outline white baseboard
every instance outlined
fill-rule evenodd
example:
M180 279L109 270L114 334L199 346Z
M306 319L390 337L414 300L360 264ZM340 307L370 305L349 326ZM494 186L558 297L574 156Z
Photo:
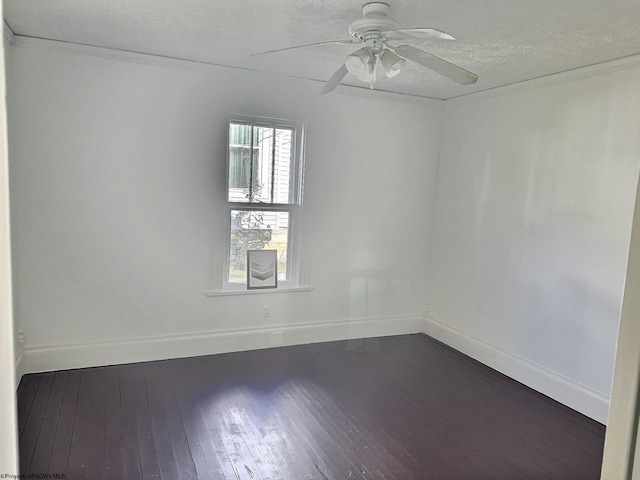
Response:
M558 373L468 335L430 317L426 319L416 316L401 316L369 319L356 319L288 325L275 325L256 328L201 332L189 334L146 337L116 341L34 347L26 346L16 357L16 386L23 374L59 370L130 363L242 351L274 347L383 336L424 333L500 372L564 404L601 423L606 424L609 405L609 397Z
M428 317L424 322L424 332L428 335L539 392L601 423L606 425L610 398L604 394L544 367L468 335L461 331Z
M190 334L147 337L117 341L111 341L64 345L50 345L38 347L25 346L21 363L21 373L30 373L158 360L251 350L273 347L382 336L422 333L424 320L418 316L402 316L396 317L361 319L354 319L287 325L274 325L265 327L218 331L199 332Z

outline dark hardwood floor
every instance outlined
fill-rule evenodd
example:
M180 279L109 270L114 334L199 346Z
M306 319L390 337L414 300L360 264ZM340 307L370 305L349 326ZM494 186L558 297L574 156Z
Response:
M18 390L21 474L64 474L67 479L289 479L362 479L451 479L460 480L527 479L598 480L603 450L605 427L423 335L411 335L328 343L126 365L25 375Z

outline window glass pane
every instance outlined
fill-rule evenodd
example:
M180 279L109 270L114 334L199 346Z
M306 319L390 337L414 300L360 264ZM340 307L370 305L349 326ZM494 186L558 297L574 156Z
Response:
M274 168L273 175L273 203L292 203L290 196L291 164L292 146L293 130L288 128L277 128L275 131Z
M246 283L246 250L276 249L278 253L278 281L288 280L287 261L289 234L289 212L258 211L248 210L231 210L231 235L228 280L234 283Z
M252 133L251 124L246 124L230 122L230 130L229 141L230 145L252 147L252 141L251 137Z
M253 143L252 134L252 128L251 124L230 123L228 160L229 164L229 186L228 201L237 202L248 202L250 197L250 188L256 156L253 153L259 148Z
M254 125L247 123L238 123L230 122L228 164L229 169L228 188L228 202L277 203L287 204L293 202L291 195L291 178L292 142L294 135L294 129L285 127L276 127L272 125Z
M229 146L229 184L231 188L248 189L250 180L251 170L250 161L251 163L251 149L246 147L238 146Z
M255 141L258 147L257 152L257 157L253 174L253 184L251 202L257 202L272 203L272 190L274 133L275 131L273 127L255 126L253 132Z

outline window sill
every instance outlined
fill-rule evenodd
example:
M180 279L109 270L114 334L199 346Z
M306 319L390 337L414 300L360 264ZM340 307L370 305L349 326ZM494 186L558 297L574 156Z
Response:
M305 287L289 287L270 289L241 290L209 290L204 293L208 297L226 296L241 295L264 294L269 294L293 292L305 292L314 290L312 286Z

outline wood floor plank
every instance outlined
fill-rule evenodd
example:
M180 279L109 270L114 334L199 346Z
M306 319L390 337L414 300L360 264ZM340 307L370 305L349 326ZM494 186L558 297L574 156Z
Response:
M104 471L104 451L106 426L105 413L105 400L102 390L106 369L86 369L81 371L77 404L69 455L67 474L68 478L87 479L97 479L102 478Z
M197 477L200 480L233 479L234 477L226 475L230 472L224 472L214 446L209 435L199 407L198 402L206 393L201 390L203 386L197 371L198 362L190 358L179 362L169 369L174 380L167 387L168 396L175 398L175 405L178 411Z
M422 334L393 337L304 345L218 355L26 376L21 383L18 397L21 462L23 468L49 469L44 473L66 473L68 478L199 480L423 480L515 480L519 479L596 480L600 475L605 427Z
M178 480L193 480L197 479L196 469L189 446L183 422L180 413L177 401L171 389L165 387L162 392L163 408L166 414L167 422L167 426L171 439L171 443L178 471Z
M140 379L136 385L135 393L136 403L136 413L140 453L140 458L142 474L142 479L155 479L160 477L160 471L159 458L153 428L149 403L148 393L146 387L146 383L144 379Z
M20 382L18 401L18 428L19 438L21 439L24 433L25 426L28 419L31 408L35 399L39 384L42 377L38 374L28 374L23 377Z
M205 400L205 403L198 403L198 408L200 412L209 437L209 441L216 446L216 456L221 466L226 478L231 478L241 480L250 480L260 473L251 454L243 450L237 435L231 431L225 421L226 412L207 404ZM257 478L262 479L261 475Z
M36 474L49 473L49 465L53 450L53 446L61 412L64 394L67 381L68 372L58 372L53 375L53 382L47 404L45 413L32 459L28 469L22 473Z
M286 426L278 409L273 400L273 392L278 382L274 381L266 390L258 389L255 384L250 388L243 390L244 406L239 412L244 423L254 436L258 437L273 458L281 473L283 480L293 478L303 480L312 480L318 472L310 467L313 463L305 450L301 447L300 442L297 438L297 432Z
M147 378L145 383L147 392L152 429L155 442L159 469L161 478L170 478L179 479L178 465L174 455L171 436L168 424L163 401L164 396L162 388L154 378Z
M137 419L135 392L136 390L135 386L137 379L134 374L135 365L129 365L120 367L120 388L121 392L120 407L121 428L122 462L123 477L126 479L138 479L142 478L140 446Z
M267 358L263 358L264 351L250 352L239 357L233 354L225 356L225 371L228 383L248 386L253 393L250 397L252 401L252 408L256 408L269 423L261 430L278 436L271 439L272 444L277 445L280 458L286 462L280 464L281 470L292 473L287 478L313 479L317 478L326 479L328 475L332 475L330 469L325 463L323 456L309 439L309 429L284 405L282 398L291 398L288 386L291 380L287 350L274 350ZM234 364L238 364L239 359L243 369L233 369ZM261 423L259 418L255 421Z
M345 373L345 366L340 369L336 367L322 373L322 377L331 382L328 390L342 392L340 398L345 410L351 412L352 423L367 432L366 436L375 438L380 444L380 449L387 452L395 459L402 459L402 465L416 471L421 470L421 464L418 460L426 457L432 466L434 459L432 451L421 452L416 456L407 449L405 443L415 443L412 439L406 440L412 433L401 415L402 410L397 407L403 402L398 398L399 386L396 380L398 373L386 375L381 370L382 365L375 365L380 357L349 352L351 362ZM401 467L388 466L403 478L406 474ZM332 358L340 358L340 351L332 352ZM418 408L418 412L428 411L431 407L425 408ZM397 364L396 367L400 372L404 366ZM344 371L338 374L332 372L339 372Z
M231 373L237 367L233 365L222 365L221 373L208 368L208 362L200 360L194 365L194 377L198 384L205 386L194 403L194 409L198 414L203 427L201 437L206 444L207 449L212 452L225 478L241 480L249 480L257 469L251 459L245 459L251 466L246 468L241 455L238 450L232 434L227 428L221 415L227 413L222 410L221 400L228 392L227 387L228 379ZM229 357L222 357L221 361L223 362Z
M215 450L199 408L197 401L189 402L185 400L179 400L178 405L188 443L195 466L198 479L203 480L215 480L216 478L235 479L233 471L227 464L227 460L221 457L224 453L221 447Z
M242 383L242 372L232 365L228 365L224 375L215 374L215 378L223 385L223 394L217 395L204 395L200 402L200 410L209 431L209 435L213 443L222 445L224 452L224 457L219 461L228 471L227 475L233 473L236 478L244 480L260 479L267 480L279 477L279 472L272 459L268 454L264 459L260 452L264 452L260 441L249 434L238 416L233 414L236 409L237 403L242 401L242 396L239 392L241 385L237 386L229 382L229 378L234 378ZM201 358L198 364L201 383L211 383L214 379L208 358Z
M312 421L322 428L320 437L329 445L334 446L344 459L344 467L348 477L355 478L380 478L380 472L372 463L364 461L364 456L360 446L354 442L345 432L345 427L336 422L336 418L328 414L326 406L318 400L314 382L306 382L292 385L292 387L297 394L297 404L304 406L307 414Z
M295 388L295 382L287 383L287 388L278 390L281 395L279 401L284 410L286 416L293 421L290 428L298 430L298 437L310 455L314 459L316 468L326 478L351 478L360 479L364 478L363 474L341 448L338 444L332 441L331 436L326 430L324 425L311 413L309 402L309 392Z
M48 404L52 385L53 385L54 374L49 373L40 375L38 385L34 393L35 397L30 406L28 417L25 423L22 437L20 439L20 472L29 472L30 468L45 416L46 409Z
M263 479L268 480L283 480L288 477L283 473L277 460L264 438L251 421L250 418L255 416L255 412L252 405L244 405L244 394L241 390L236 392L232 399L233 404L228 401L225 402L225 406L226 414L229 419L229 428L237 430L244 447L250 453L259 469ZM251 411L251 415L247 415L247 410Z
M105 436L104 459L104 479L124 479L123 464L122 429L121 395L120 372L120 368L115 365L106 369L105 381Z
M340 430L342 435L353 445L352 450L357 449L360 460L364 465L370 465L369 469L374 471L373 476L390 480L407 478L408 472L402 464L398 462L393 452L397 446L396 444L389 448L389 438L385 436L384 442L379 442L379 436L385 432L378 431L375 436L367 435L366 431L371 431L371 426L364 426L358 411L351 413L349 409L344 408L344 399L342 395L337 403L327 396L325 389L316 386L313 390L313 397L317 398L328 416L334 423L334 428Z
M54 474L66 474L69 460L70 449L77 409L76 408L78 397L81 373L81 370L69 370L64 391L62 404L51 455L48 472Z
M146 376L148 369L146 364L140 364L128 369L123 368L127 384L126 390L131 394L127 399L128 413L127 428L131 430L136 429L140 478L145 480L160 478L159 458L154 435L146 381ZM129 459L132 463L134 458Z

